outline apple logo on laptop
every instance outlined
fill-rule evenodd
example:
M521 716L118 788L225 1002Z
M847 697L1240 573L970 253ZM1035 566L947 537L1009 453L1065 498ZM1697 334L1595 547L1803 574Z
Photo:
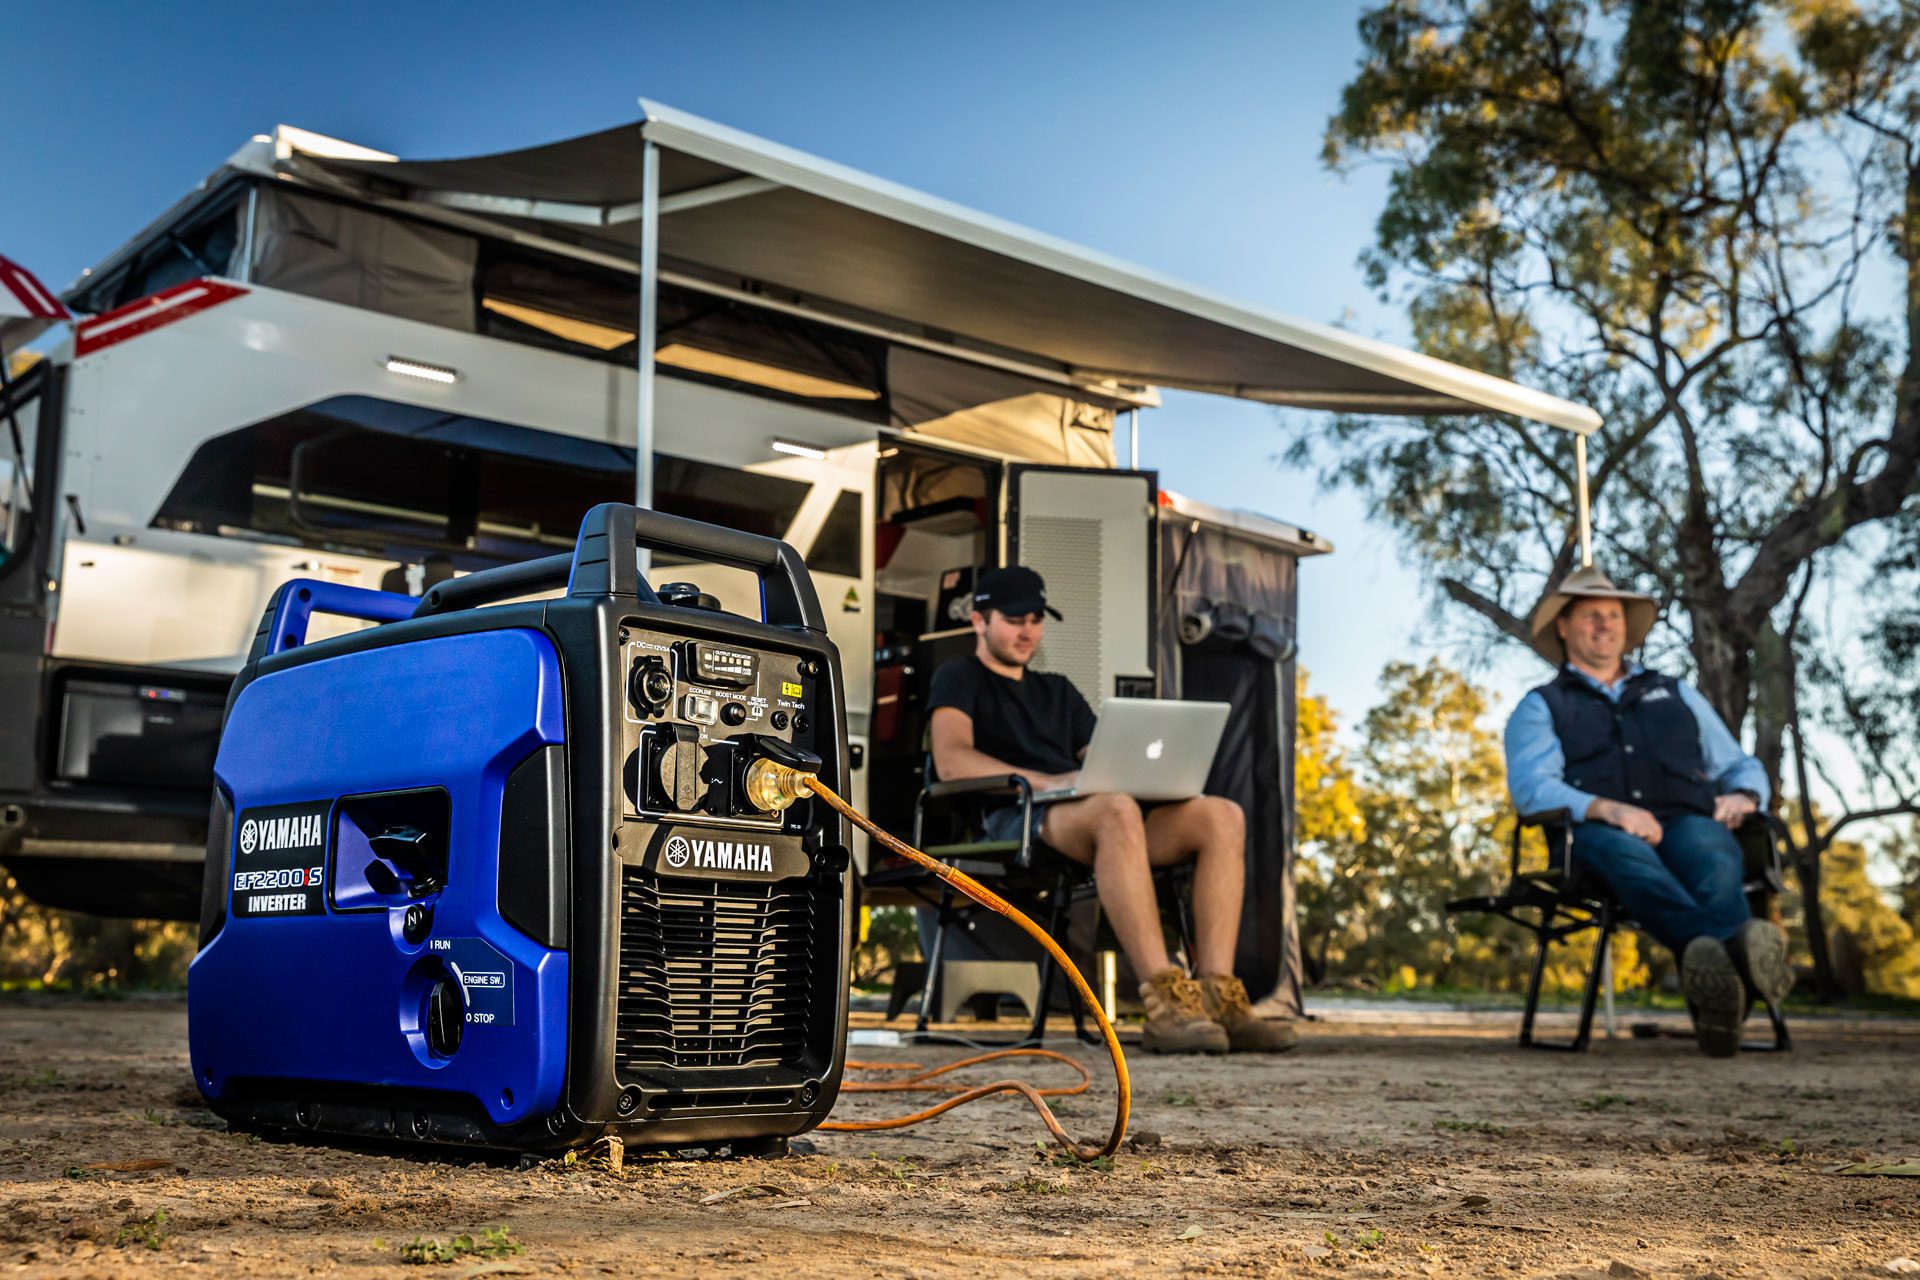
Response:
M1146 757L1150 760L1158 760L1162 756L1164 749L1164 739L1155 739L1146 746Z

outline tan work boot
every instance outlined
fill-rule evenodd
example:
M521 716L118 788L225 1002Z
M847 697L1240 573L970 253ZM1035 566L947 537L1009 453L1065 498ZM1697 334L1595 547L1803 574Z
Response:
M1199 981L1205 1012L1225 1030L1232 1051L1275 1053L1293 1049L1297 1042L1297 1033L1289 1023L1261 1018L1254 1011L1243 983L1231 974L1203 975Z
M1227 1053L1230 1046L1226 1030L1207 1017L1199 985L1179 968L1167 968L1140 985L1139 992L1148 1014L1143 1034L1143 1047L1150 1053Z

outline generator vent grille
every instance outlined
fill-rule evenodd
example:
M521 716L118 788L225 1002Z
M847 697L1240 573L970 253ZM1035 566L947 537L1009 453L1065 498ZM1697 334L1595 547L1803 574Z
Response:
M815 903L804 879L767 884L654 877L634 868L624 872L616 1042L617 1064L621 1069L731 1067L798 1062L806 1050L815 950Z

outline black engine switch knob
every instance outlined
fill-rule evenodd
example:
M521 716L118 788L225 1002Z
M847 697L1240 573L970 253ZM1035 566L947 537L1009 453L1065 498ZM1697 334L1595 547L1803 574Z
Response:
M450 1058L457 1050L461 1042L465 1023L465 1006L462 994L451 977L443 976L435 980L428 994L425 1029L429 1048L436 1055Z

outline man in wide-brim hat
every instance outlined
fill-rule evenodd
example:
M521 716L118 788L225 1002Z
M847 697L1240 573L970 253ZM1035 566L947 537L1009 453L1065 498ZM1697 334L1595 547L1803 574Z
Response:
M1525 695L1507 724L1505 740L1509 790L1522 815L1565 810L1572 825L1574 872L1603 882L1631 918L1681 959L1682 981L1700 1045L1707 1053L1724 1057L1737 1051L1750 992L1775 1007L1793 984L1784 935L1772 923L1752 918L1742 888L1743 856L1731 832L1764 805L1768 786L1763 766L1741 746L1694 687L1625 659L1644 642L1658 615L1653 598L1618 588L1594 566L1575 570L1544 599L1531 620L1532 646L1559 669L1556 678Z

